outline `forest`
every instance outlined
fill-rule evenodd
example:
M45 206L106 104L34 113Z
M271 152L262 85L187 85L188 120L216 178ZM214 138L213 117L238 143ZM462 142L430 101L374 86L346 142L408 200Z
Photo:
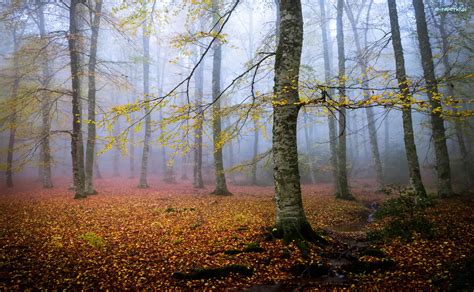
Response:
M238 291L399 290L473 291L474 287L474 61L473 1L467 0L0 0L0 290L234 290Z

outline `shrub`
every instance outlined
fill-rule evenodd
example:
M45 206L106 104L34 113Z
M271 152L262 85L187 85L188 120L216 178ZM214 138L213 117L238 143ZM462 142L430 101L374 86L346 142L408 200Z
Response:
M386 218L388 220L381 230L371 231L367 234L369 240L376 241L385 240L397 237L399 237L406 241L408 241L412 239L414 233L417 233L425 237L432 238L435 234L435 226L429 219L426 213L426 209L434 204L433 200L428 197L422 197L409 193L404 193L400 197L388 200L384 203L380 209L375 212L374 217L378 219Z
M104 245L104 239L97 235L93 232L88 232L84 234L79 237L84 240L91 246L95 248L102 248Z

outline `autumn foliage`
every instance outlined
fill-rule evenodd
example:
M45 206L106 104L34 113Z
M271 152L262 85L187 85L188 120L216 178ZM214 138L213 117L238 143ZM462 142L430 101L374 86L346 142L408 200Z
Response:
M0 207L0 289L31 289L150 289L177 288L216 289L269 288L273 287L310 289L320 287L359 288L363 289L403 287L410 288L449 288L468 266L472 267L473 225L472 200L459 198L440 201L422 211L437 230L430 239L416 233L407 240L399 238L374 243L366 242L366 231L381 229L388 221L383 219L367 226L367 216L371 211L369 205L398 195L387 196L373 193L366 188L354 188L353 192L358 201L342 201L334 199L328 186L322 185L303 187L303 197L308 219L314 228L327 240L326 244L293 243L286 245L280 240L273 238L271 226L274 222L273 188L269 187L232 187L232 197L218 197L209 195L209 190L194 190L188 185L167 185L153 181L151 189L138 189L127 180L98 180L97 187L99 194L83 200L73 200L65 183L52 190L33 185L25 185L13 190L1 190Z

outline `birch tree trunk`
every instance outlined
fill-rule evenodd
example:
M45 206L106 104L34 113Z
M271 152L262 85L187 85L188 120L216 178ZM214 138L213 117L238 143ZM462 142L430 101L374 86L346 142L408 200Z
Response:
M281 19L279 25L280 36L278 42L275 64L275 79L273 105L273 131L272 129L274 175L276 207L276 224L277 232L288 242L295 239L304 239L315 240L316 236L306 218L301 197L300 177L298 165L297 134L297 125L298 113L300 109L298 87L299 71L303 39L303 20L300 0L281 0L279 4Z
M222 149L223 147L221 139L222 121L220 107L221 109L221 102L219 96L220 92L222 47L220 41L216 39L213 51L214 52L213 59L212 84L212 97L213 101L212 114L213 138L214 150L215 178L215 189L211 194L218 195L231 195L227 188L224 170ZM212 0L213 18L213 22L216 23L219 19L218 0ZM217 24L214 30L216 33L220 28L220 24Z
M414 137L412 121L411 105L410 100L411 98L406 76L404 57L397 12L396 0L388 0L388 4L391 28L392 40L396 65L396 74L403 103L402 108L402 113L404 136L405 148L408 164L410 186L418 196L426 196L426 192L422 181L418 157Z
M444 121L440 114L442 113L442 105L439 99L438 87L435 75L431 45L429 38L423 0L413 0L413 4L415 12L418 39L424 77L426 84L427 94L431 107L431 120L436 160L438 195L442 197L448 197L454 194L452 189L451 180L451 174L448 149L447 148Z
M92 18L91 33L91 40L89 56L88 73L88 132L86 150L85 179L85 190L86 194L95 194L97 193L93 186L94 172L94 162L96 151L95 152L96 132L96 78L97 49L100 25L102 5L102 0L96 0L96 4L94 10L90 13Z
M73 121L71 137L71 146L72 166L75 194L75 198L78 199L86 197L85 190L84 156L84 148L82 140L82 127L81 104L80 71L80 61L78 40L79 34L77 27L77 9L81 2L78 0L72 0L70 5L69 14L69 19L70 23L69 30L68 44L70 59L70 63L72 87L72 109Z

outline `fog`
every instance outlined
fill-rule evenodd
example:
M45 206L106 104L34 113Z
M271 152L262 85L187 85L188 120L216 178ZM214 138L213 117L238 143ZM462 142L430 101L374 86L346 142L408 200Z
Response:
M151 133L147 175L159 180L158 188L170 171L172 183L193 178L196 116L204 114L202 168L205 185L213 185L214 157L212 117L212 87L213 51L209 44L213 40L211 8L206 1L167 1L138 3L123 1L103 1L97 45L97 65L95 70L97 134L95 152L96 176L130 178L130 184L137 184L141 169L146 116L151 117ZM4 174L11 167L14 185L41 179L43 165L41 148L46 134L50 145L52 180L72 180L71 147L71 62L68 52L69 16L66 2L39 3L21 1L2 4L1 9L1 129L0 160ZM219 8L224 28L218 39L222 44L220 113L222 130L221 139L225 172L228 183L238 185L256 184L271 185L273 180L271 155L272 141L272 98L274 79L274 57L262 58L276 50L276 29L277 7L273 1L247 1L242 1L234 8L231 2L221 3ZM387 4L383 1L348 1L344 17L344 32L347 98L353 105L346 110L347 167L350 184L356 184L360 180L374 181L377 175L374 151L380 156L384 184L407 185L409 176L403 138L402 115L399 107L390 105L390 98L398 91ZM466 188L466 180L472 173L472 66L471 39L473 18L463 2L457 3L459 12L445 12L445 23L449 52L443 51L439 25L443 3L426 1L428 27L441 94L448 95L447 86L453 86L461 118L445 116L445 126L453 182L456 188ZM312 99L321 97L321 86L337 86L336 1L326 1L326 18L322 20L318 1L303 1L304 36L299 85L301 98ZM301 180L303 184L327 183L333 181L328 123L328 114L338 118L338 107L310 103L300 108L297 137ZM410 1L398 1L399 21L407 74L412 83L411 91L418 101L428 100L422 89L424 83L413 9ZM87 141L88 78L89 74L92 17L95 3L87 2L78 12L78 27L82 112L81 118L84 149ZM412 110L415 139L423 180L430 189L435 187L436 165L429 113L416 104ZM386 100L371 104L376 150L370 138L366 107L356 105L367 98L365 93ZM321 26L324 22L327 30L330 64L330 84L325 79ZM50 121L49 133L42 132L42 98L47 98L47 117ZM202 104L196 102L196 74L202 68ZM468 157L463 157L455 122L459 119ZM366 60L368 87L363 84L359 63L360 58ZM149 64L149 94L144 93L144 64ZM149 39L149 58L144 53L143 28L149 23L144 33ZM451 69L448 77L441 58L448 52ZM41 37L38 10L43 10L45 34ZM44 84L42 67L46 62L49 70L48 83ZM356 27L351 27L346 11L352 11ZM335 90L329 90L327 98L337 99ZM13 156L11 166L6 161L10 150ZM256 162L257 180L253 179L253 166ZM469 165L469 174L462 165L466 160ZM12 127L15 131L14 142L11 137ZM360 40L356 45L354 32ZM16 92L12 91L18 81ZM151 102L142 102L149 97Z

